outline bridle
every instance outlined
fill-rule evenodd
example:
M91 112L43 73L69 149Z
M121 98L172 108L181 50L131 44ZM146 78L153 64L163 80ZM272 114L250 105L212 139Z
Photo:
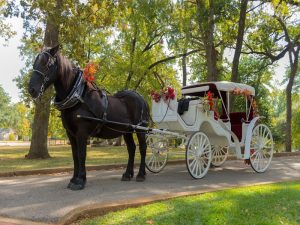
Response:
M41 55L45 54L49 56L48 61L43 72L39 70L33 68L33 72L37 72L38 74L42 75L44 79L39 92L38 96L35 98L33 99L37 99L43 95L45 90L45 87L46 83L51 79L49 78L50 74L49 71L55 66L56 68L54 69L58 69L57 68L56 60L57 61L56 55L52 56L49 52L45 51L41 52L37 57L37 58Z

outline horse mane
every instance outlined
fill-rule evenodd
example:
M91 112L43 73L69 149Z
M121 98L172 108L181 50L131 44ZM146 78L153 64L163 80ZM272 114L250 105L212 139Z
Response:
M75 76L75 73L73 73L74 64L68 59L60 53L57 53L57 59L58 69L60 76L61 81L64 88L69 88L73 81Z

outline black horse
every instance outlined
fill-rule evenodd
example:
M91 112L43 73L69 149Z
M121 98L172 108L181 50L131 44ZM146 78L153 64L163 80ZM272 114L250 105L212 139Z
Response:
M82 71L74 66L70 61L59 53L59 45L50 49L45 50L38 54L33 65L33 70L29 85L29 93L34 98L39 98L50 85L54 84L56 95L54 104L61 112L62 123L66 131L71 144L74 164L74 173L67 187L73 190L79 190L84 188L86 183L86 170L85 166L87 141L89 137L97 137L107 139L111 139L123 135L126 143L129 157L126 171L122 177L121 181L129 181L134 175L134 159L136 147L133 137L134 129L130 127L119 124L106 123L105 121L113 121L130 124L138 125L147 127L149 118L149 108L144 98L135 92L127 90L119 92L112 96L107 96L105 91L101 90L93 83L88 82L83 79ZM141 157L141 161L138 173L136 177L136 181L144 181L146 173L145 171L146 141L146 132L136 131ZM100 123L90 120L79 118L78 115L83 116L103 119Z

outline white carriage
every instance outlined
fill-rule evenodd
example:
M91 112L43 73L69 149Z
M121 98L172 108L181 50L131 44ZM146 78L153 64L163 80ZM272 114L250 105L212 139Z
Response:
M170 138L181 139L186 149L185 154L186 166L191 176L196 179L204 177L208 171L211 165L216 166L221 166L225 161L229 151L234 152L237 158L245 160L246 163L250 164L255 171L259 173L266 171L271 162L273 154L273 139L270 129L264 124L258 123L262 117L255 116L255 102L254 98L255 92L254 88L248 85L237 83L221 81L223 82L210 82L190 85L182 88L182 100L177 101L176 97L172 100L161 99L159 102L152 101L152 118L160 132L154 132L149 134L147 139L148 147L146 162L147 169L155 173L160 172L166 164L168 159ZM230 101L235 95L239 95L245 98L245 110L238 112L231 112L230 107ZM234 104L241 103L235 100Z

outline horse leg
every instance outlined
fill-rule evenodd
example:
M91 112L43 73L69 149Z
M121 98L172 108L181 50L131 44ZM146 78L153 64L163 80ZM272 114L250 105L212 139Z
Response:
M86 158L87 137L86 137L83 135L78 135L76 139L77 147L77 152L76 150L78 161L78 172L77 176L72 182L70 186L70 189L73 190L80 190L84 189L86 182L86 170L85 166Z
M68 184L67 188L70 188L72 184L74 184L76 177L78 176L79 164L77 151L77 147L76 138L75 138L68 132L67 131L67 135L69 139L71 145L72 151L73 161L74 167L73 176L70 180L69 184Z
M146 137L145 133L137 133L137 135L139 143L139 147L141 158L140 166L139 171L136 177L136 181L138 181L140 182L145 180L146 171L145 170L145 161L147 145L146 142Z
M122 176L122 181L130 181L130 180L134 175L134 169L133 171L134 163L134 158L135 154L136 146L133 139L133 134L131 133L127 134L124 134L124 139L127 146L128 156L129 156L128 161L127 168L125 172Z

